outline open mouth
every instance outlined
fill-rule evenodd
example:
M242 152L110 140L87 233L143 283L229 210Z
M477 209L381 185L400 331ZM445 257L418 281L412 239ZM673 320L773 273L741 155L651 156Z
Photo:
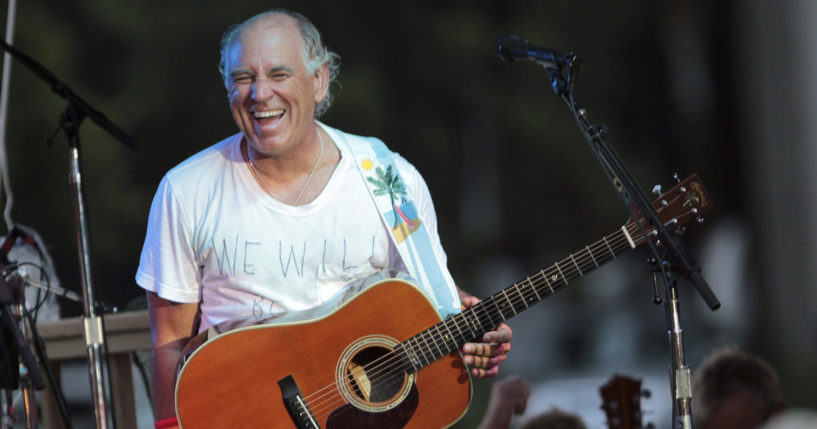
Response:
M275 109L273 110L264 111L260 111L253 112L253 116L257 121L262 122L276 122L283 117L285 113L285 109Z

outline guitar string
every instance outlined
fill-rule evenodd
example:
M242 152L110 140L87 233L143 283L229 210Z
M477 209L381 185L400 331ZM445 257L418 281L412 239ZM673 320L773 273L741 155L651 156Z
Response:
M334 405L330 403L328 404L316 404L315 409L317 412L316 414L322 416L327 408L328 407L332 410L336 409L335 405L339 403L346 403L342 398L337 398ZM401 370L398 372L394 373L392 377L394 382L400 381L403 377L403 371ZM527 305L524 301L520 293L520 298L522 301L515 299L515 304L520 305ZM372 380L372 384L375 385L378 383L382 383L383 381L376 378ZM576 273L570 270L571 277L575 277ZM543 287L545 285L539 280L539 287ZM550 273L556 273L551 268ZM497 313L492 313L496 316L497 316ZM566 260L562 262L568 262ZM623 247L626 249L626 246Z
M383 383L384 379L380 377L377 370L380 370L380 373L390 370L389 366L383 367L382 363L377 363L373 362L366 366L369 367L369 371L365 371L371 374L370 380L372 385L375 385L379 383ZM546 273L545 270L541 270L539 274L529 277L526 281L536 280L539 285L533 285L534 288L538 287L542 287L542 293L548 296L550 294L546 294L545 285L549 290L551 285L547 284L547 279L544 283L540 280L546 276L555 275L557 271L554 271L553 267L548 267L549 272ZM597 242L593 244L593 248L597 251L601 250L604 254L609 253L603 249L609 245L618 247L622 247L620 245L625 243L626 239L622 233L621 237L613 240L609 240L604 239ZM577 273L581 273L581 269L579 267L589 263L590 259L586 256L582 257L583 258L577 260L576 257L578 255L572 255L571 259L565 259L560 262L563 265L576 260L577 264L579 260L583 262L574 269L567 270L569 273L569 277L566 277L571 279L575 277ZM519 305L523 305L527 308L528 305L526 300L520 290L513 299L514 303L510 301L506 293L506 298L511 306L511 310L517 313L519 312L514 309ZM390 371L392 372L386 375L393 377L393 381L397 381L401 378L403 378L403 372L401 368L399 372ZM510 317L506 317L497 309L497 311L489 310L491 312L488 317L492 319L490 315L492 315L501 319L508 320L506 319ZM393 353L389 353L382 358L377 360L385 358L389 358L389 360L394 361L394 359L400 360L400 357ZM321 398L310 399L315 404L314 407L316 410L324 404L315 402L314 401ZM435 347L439 350L438 341L432 334L432 339L435 343ZM593 261L593 266L589 266L588 271L594 269L597 262ZM629 227L627 232L631 233L634 232L633 230L638 228ZM504 290L506 290L515 287L519 288L519 284L515 284ZM530 291L526 290L530 299L533 300ZM592 252L589 245L587 246L587 251ZM628 246L624 246L622 250L626 250ZM563 285L558 287L560 289L562 288L567 285ZM431 351L433 357L433 350L429 347L428 347ZM426 361L433 361L431 360L426 357ZM459 325L459 319L455 322ZM308 397L314 397L314 393ZM342 397L340 398L341 402L344 402ZM462 332L458 325L457 328L461 332ZM606 262L607 258L605 256L604 261ZM602 243L606 240L607 244ZM640 237L638 242L642 241ZM587 254L592 257L591 253ZM529 289L529 287L525 287L525 289ZM390 362L386 361L385 363L387 364ZM391 369L395 369L393 365ZM495 294L494 297L495 297L499 294ZM557 267L557 270L561 269ZM326 386L331 388L331 386ZM562 271L565 271L563 268Z
M543 299L536 289L540 287L542 288L542 294L548 297L556 292L553 287L553 286L547 279L548 276L554 276L552 277L558 281L557 270L564 280L568 280L565 285L557 286L558 291L569 285L576 277L577 272L580 277L583 276L582 266L587 265L587 267L584 272L589 272L601 266L593 255L594 251L590 249L589 244L586 248L587 252L582 251L576 255L571 254L569 260L566 258L550 267L546 268L550 271L546 273L544 268L537 274L527 278L522 282L528 282L531 287L526 286L522 286L525 291L528 295L530 299L535 301L534 304L539 302ZM609 240L605 237L592 245L594 249L601 252L599 255L603 264L614 258L619 254L631 247L630 243L625 234L616 234L616 238ZM502 290L502 292L510 305L514 315L518 313L514 304L505 291L515 287L518 297L514 297L513 299L518 306L520 304L525 306L525 308L520 310L521 312L529 307L527 300L520 289L520 282ZM646 240L637 223L632 222L627 224L626 224L624 229L633 241L636 246ZM403 378L403 370L399 368L398 372L392 371L388 372L386 376L390 375L395 382ZM566 270L570 276L564 276L560 263L563 265L568 264L572 261L577 270L567 269ZM499 316L503 321L509 318L504 316L498 306L494 302L497 312L491 313L495 316ZM452 319L456 322L455 326L462 336L462 331L459 326L460 319L463 319L462 314L459 314L456 319ZM402 361L399 356L394 353L390 353L383 357L393 355L393 357L399 361ZM432 353L432 357L434 357L432 349L428 347L428 344L424 337L422 341L426 342L426 346ZM438 326L439 324L447 325L449 321L446 321L436 325L439 334L440 330ZM437 343L437 339L434 339L433 334L431 334L436 347L441 351ZM612 258L608 258L605 246L610 252ZM377 380L376 378L370 383L373 385L382 380ZM413 338L423 334L431 330L429 329L416 335ZM491 297L492 300L499 296L498 292ZM344 403L347 402L341 397L339 402ZM443 357L445 353L438 358L431 360L431 362ZM471 330L466 321L465 320L467 330ZM375 364L374 366L375 370L381 364ZM536 301L532 295L531 297L531 292L536 295ZM388 366L385 368L380 368L385 371L389 370ZM552 292L548 294L545 286ZM611 250L614 246L618 250L616 251ZM575 259L577 255L581 258L579 260ZM533 280L537 280L537 284L533 284ZM589 265L591 259L594 265ZM489 313L489 319L494 322ZM484 306L481 306L484 313L485 309ZM453 332L449 332L446 325L446 330L453 335ZM544 283L539 280L546 279ZM556 271L552 270L555 266ZM429 360L426 356L426 361L430 361ZM447 346L444 340L443 344ZM635 234L635 238L633 238L634 232ZM580 260L582 264L578 264ZM369 367L373 367L370 363ZM373 376L375 371L372 371ZM335 405L329 405L333 407Z
M512 292L513 298L508 297L508 293L505 293L505 298L510 305L510 309L515 314L529 307L527 301L537 301L533 303L541 301L530 295L537 293L549 296L556 292L546 293L553 285L548 282L547 277L556 276L559 271L568 272L568 275L559 275L559 277L565 277L565 279L571 279L575 278L577 274L582 276L584 272L588 272L601 265L593 255L593 249L603 255L610 253L608 248L605 252L605 247L622 247L626 242L627 246L622 248L619 252L625 250L629 244L624 234L615 234L618 238L611 240L607 240L607 237L598 241L591 246L586 246L587 253L583 251L575 255L571 255L570 259L566 258L550 267L540 270L540 272L529 277L522 282L529 282L530 286L522 286L528 294L528 300L519 289L519 283L512 285L501 292L501 293L516 286L517 290L516 294ZM363 370L369 377L371 385L381 384L385 382L396 382L403 378L402 359L395 353L391 352L365 366ZM320 397L315 398L315 394L328 388L331 389L334 385L329 385L324 388L306 397L308 401L314 403L310 407L316 415L326 409L326 400L332 401L332 398L326 398L326 393ZM510 316L506 317L495 304L496 310L487 308L489 320L493 321L495 317L506 321ZM464 332L459 324L465 320L455 320L455 326L460 333L470 331L470 329L466 324ZM626 228L628 233L639 232L636 224L629 224ZM434 338L434 334L431 334L431 339L434 343L435 347L440 351L438 338ZM426 346L432 353L432 357L436 356L426 340L425 336L420 333L423 337L423 341L426 342ZM426 353L422 353L429 363L433 362L447 354L434 359L429 359ZM346 402L338 391L335 405L338 399L341 403ZM576 267L568 269L560 266L570 264L574 263ZM610 259L605 255L601 260L606 262ZM580 268L585 265L589 266L583 272ZM637 242L643 241L643 237L639 235ZM559 290L568 285L557 286ZM520 305L526 307L517 311ZM499 293L491 297L496 299ZM534 289L541 288L541 293ZM376 362L383 359L387 359L382 362ZM444 345L446 345L445 340L442 340ZM328 394L332 394L336 392L328 392ZM438 333L441 330L437 327ZM316 402L323 399L323 402ZM614 259L615 254L611 254ZM534 280L538 284L533 284ZM593 265L589 265L592 261ZM532 286L533 290L529 290ZM397 369L400 371L393 371Z
M607 244L602 244L603 240L596 243L595 242L593 246L596 250L601 249L603 250L609 244L618 247L622 247L619 252L625 250L629 247L629 243L625 246L619 246L625 243L626 239L621 233L621 238L614 240L607 240ZM525 280L537 280L538 285L533 285L533 287L542 287L542 292L546 294L545 285L549 290L551 285L547 285L547 279L544 283L540 281L543 276L552 275L556 275L556 271L553 270L553 267L550 267L548 273L545 273L545 270L541 270L539 274L531 277L534 277ZM514 297L515 303L510 301L506 293L506 298L511 306L511 310L515 313L519 313L514 309L519 305L524 305L527 309L527 302L521 292L515 294L518 295L518 298ZM582 269L578 268L587 263L589 263L589 259L586 257L582 257L582 265L578 265L574 271L574 269L566 270L569 272L569 276L564 276L570 279L575 278L577 272L581 274L581 270ZM399 379L403 378L403 372L401 368L399 372L392 371L386 375L391 377L393 382L399 381ZM325 405L328 405L324 402L325 403L315 403L314 409L317 410L316 415L322 415L324 410L326 409ZM371 378L371 384L374 385L385 382L379 377L375 376ZM383 371L387 371L390 369L387 367L383 368L381 363L374 365L375 370L380 369L381 374ZM574 257L578 255L572 255L571 260L565 259L561 261L562 264L566 264L572 261L579 261ZM497 309L497 312L490 313L492 314L506 320L508 319ZM596 263L594 260L593 266L590 266L587 271L591 270L595 267ZM432 335L432 339L435 343L435 347L438 340L433 338L433 333ZM515 285L518 289L518 283L505 289L513 288ZM632 233L634 228L629 228L627 232ZM641 243L643 237L639 237L638 242ZM345 402L342 397L339 398L341 403ZM333 404L327 404L333 409L335 409ZM399 356L393 356L391 357L399 360ZM568 285L559 286L559 290L560 289ZM375 371L371 371L372 375L376 375ZM394 355L392 352L385 356ZM590 251L590 247L588 245L587 250ZM558 271L561 268L556 267ZM540 279L536 279L535 277L540 277ZM613 258L617 255L613 254ZM372 367L371 363L368 367ZM391 369L395 369L393 365ZM499 294L495 294L494 297L495 297ZM605 256L605 263L607 259ZM566 271L563 268L562 271ZM393 361L395 359L389 359ZM604 252L605 254L608 252ZM337 404L337 400L335 403Z
M538 293L538 291L532 290L527 286L520 287L520 284L525 282L520 282L509 287L497 294L495 294L493 298L502 301L501 295L504 295L506 300L510 306L510 310L515 314L529 307L528 301L535 303L539 301L534 295ZM580 258L575 257L579 254L571 256L571 259L566 259L560 262L563 265L575 261L576 270L571 269L569 271L563 268L562 271L568 271L569 276L566 276L568 280L575 278L577 272L582 276L580 267L585 266L585 272L588 272L596 267L597 262L594 258L593 266L589 265L591 260L586 257ZM452 335L457 336L445 325L451 325L454 321L453 326L462 336L462 330L459 325L461 320L452 319L443 323L445 331L439 327L440 323L428 331L432 331L435 327L438 332L435 339L435 334L432 333L432 339L436 345L441 341L447 350L448 348L448 341L444 339L440 338L440 332L448 332ZM497 317L502 320L506 320L511 317L504 315L497 307L497 312L489 308L489 318ZM542 287L541 279L544 276L555 275L555 271L551 268L549 273L545 273L544 270L539 275L540 279L535 277L530 280L536 280ZM601 244L593 245L597 250L606 246ZM613 244L617 246L619 244L614 242ZM624 243L623 239L620 243ZM522 305L526 308L521 308ZM508 309L506 306L506 313ZM515 287L516 291L513 290ZM588 250L590 250L588 245ZM591 254L591 259L593 258ZM504 304L500 302L499 304Z

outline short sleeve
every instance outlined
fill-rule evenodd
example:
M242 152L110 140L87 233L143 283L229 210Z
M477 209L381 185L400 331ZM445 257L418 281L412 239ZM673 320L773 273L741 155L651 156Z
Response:
M447 256L442 246L438 231L436 213L429 188L419 171L409 162L399 155L395 154L395 162L400 172L408 187L411 199L414 203L418 211L418 215L425 225L430 237L431 242L435 250L440 256L443 264L447 264Z
M193 232L190 226L193 222L185 216L184 206L175 195L169 177L165 176L159 186L151 206L146 235L136 275L136 283L145 290L157 293L161 297L171 301L183 303L194 303L199 301L199 271L192 242Z

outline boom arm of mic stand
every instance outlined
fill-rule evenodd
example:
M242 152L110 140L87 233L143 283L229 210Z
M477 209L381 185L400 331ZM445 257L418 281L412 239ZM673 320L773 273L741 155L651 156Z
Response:
M81 115L90 117L94 122L109 133L118 140L130 148L134 150L138 147L138 142L133 138L112 122L103 114L94 108L70 89L67 85L62 82L52 73L40 64L7 43L4 40L0 40L0 47L16 58L34 73L51 86L52 91L68 101L70 105L81 112Z
M674 232L664 226L650 201L633 178L615 151L607 144L598 128L590 125L585 115L584 109L579 109L572 96L572 86L575 75L572 70L568 70L568 84L562 78L561 70L551 67L546 67L550 81L555 93L560 96L574 114L584 137L591 145L595 154L606 171L611 173L618 181L622 188L618 193L634 217L638 219L638 212L655 228L675 267L692 283L696 290L712 311L720 307L719 301L700 273L700 268L688 252L685 246ZM628 202L625 194L631 198ZM581 65L581 61L577 61L577 65Z

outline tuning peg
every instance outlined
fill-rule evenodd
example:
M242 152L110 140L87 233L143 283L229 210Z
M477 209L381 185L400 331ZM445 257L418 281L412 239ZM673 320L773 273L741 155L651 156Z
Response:
M704 218L702 216L698 216L696 219L696 221L698 224L702 224L704 222Z
M659 184L658 184L653 187L652 192L653 193L657 195L661 195L662 191L662 186Z
M677 182L675 183L679 183L681 182L680 177L676 171L674 174L673 172L673 179Z

